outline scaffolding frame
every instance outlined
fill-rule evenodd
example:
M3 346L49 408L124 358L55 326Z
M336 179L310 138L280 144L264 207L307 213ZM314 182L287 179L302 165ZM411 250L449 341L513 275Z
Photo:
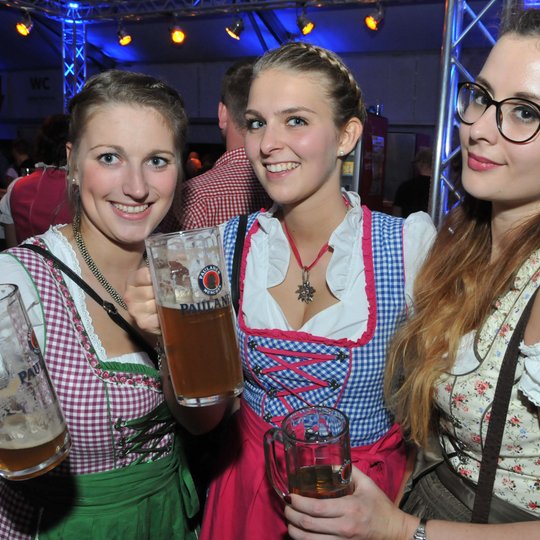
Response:
M63 98L64 110L67 111L67 107L69 102L82 88L86 80L86 26L84 22L73 20L65 20L62 24L63 75Z

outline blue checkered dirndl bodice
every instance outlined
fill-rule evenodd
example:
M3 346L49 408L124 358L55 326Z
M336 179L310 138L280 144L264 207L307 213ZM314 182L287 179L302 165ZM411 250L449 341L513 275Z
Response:
M405 306L403 255L403 220L363 208L362 245L366 279L365 290L355 291L359 298L368 295L369 313L366 329L358 340L332 339L303 332L272 329L252 329L247 326L242 315L243 286L241 277L240 294L240 305L237 329L245 379L244 398L251 408L269 424L279 426L284 417L291 411L307 405L324 405L338 408L348 415L350 423L351 446L361 446L371 444L383 437L394 423L384 404L383 385L387 344L404 312ZM232 273L233 257L239 218L234 218L226 224L223 241L229 277ZM242 259L240 276L245 275L245 267L251 236L258 230L257 213L249 217Z

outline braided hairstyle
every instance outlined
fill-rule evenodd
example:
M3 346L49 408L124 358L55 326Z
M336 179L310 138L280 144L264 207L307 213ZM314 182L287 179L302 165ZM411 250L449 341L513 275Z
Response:
M320 82L331 102L336 127L341 128L352 118L357 117L364 124L367 115L362 93L353 75L341 58L331 51L305 42L290 42L265 53L256 63L253 70L253 79L257 78L262 72L273 69L283 69L311 75L320 75Z

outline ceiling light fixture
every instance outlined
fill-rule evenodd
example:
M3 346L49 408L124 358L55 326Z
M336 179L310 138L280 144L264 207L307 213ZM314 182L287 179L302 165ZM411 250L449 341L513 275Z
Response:
M315 25L307 16L304 7L301 14L297 18L297 25L300 31L303 35L307 35L311 33L315 27Z
M226 27L226 31L228 35L234 39L239 40L240 40L240 36L242 32L244 29L244 23L242 18L238 17L233 23L232 25Z
M132 43L132 37L129 32L128 33L122 23L121 21L118 26L117 35L118 39L118 43L122 46L126 46Z
M185 33L177 24L173 24L170 29L170 33L171 41L176 44L181 44L185 41L185 37L186 37Z
M380 26L381 26L384 19L384 12L383 8L381 4L377 4L377 6L366 16L364 20L365 24L370 31L375 31L379 30Z
M28 11L24 11L23 18L16 23L16 29L19 34L23 36L28 36L33 28L33 24L32 20Z

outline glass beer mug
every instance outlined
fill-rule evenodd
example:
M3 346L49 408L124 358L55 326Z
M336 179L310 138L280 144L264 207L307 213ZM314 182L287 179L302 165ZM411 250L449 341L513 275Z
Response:
M146 240L149 261L166 356L172 383L178 403L187 406L206 406L240 394L243 388L243 378L235 327L235 320L220 237L219 228L213 227L165 234L153 235Z
M281 428L273 428L267 431L264 437L264 443L267 477L279 496L284 497L291 493L314 498L336 498L352 493L350 442L347 416L337 409L321 406L309 406L292 412L283 419ZM279 460L276 453L276 441L282 443L284 449L285 467L279 465ZM283 479L282 468L286 470L287 482Z
M12 480L22 480L35 477L50 470L67 457L71 444L70 438L65 421L32 328L22 302L17 285L0 283L0 476Z

